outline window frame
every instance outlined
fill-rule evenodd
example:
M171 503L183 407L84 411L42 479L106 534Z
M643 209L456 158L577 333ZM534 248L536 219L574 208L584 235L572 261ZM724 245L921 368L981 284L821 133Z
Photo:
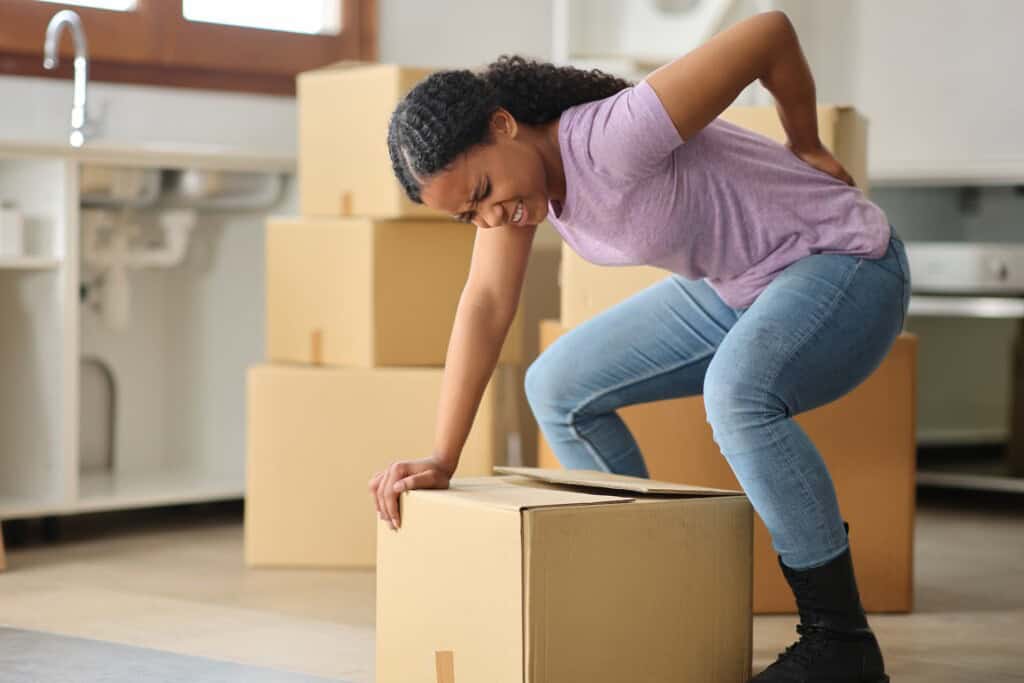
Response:
M124 12L29 0L3 0L0 16L0 74L70 77L73 48L70 36L62 37L60 66L54 72L43 69L42 60L45 29L52 16L62 9L72 9L81 16L89 48L91 80L289 95L295 93L295 76L301 72L343 59L370 61L377 60L377 0L335 0L341 4L342 30L338 35L312 35L190 21L184 18L182 0L138 0L137 10Z

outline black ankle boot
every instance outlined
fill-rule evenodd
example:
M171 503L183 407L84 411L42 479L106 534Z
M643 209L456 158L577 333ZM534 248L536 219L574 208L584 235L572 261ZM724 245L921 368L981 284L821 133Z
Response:
M801 623L795 628L801 638L783 652L773 664L752 679L750 683L886 683L890 680L885 673L882 655L876 639L869 627L860 601L849 550L822 566L805 570L794 570L784 565L780 557L779 564L796 598Z

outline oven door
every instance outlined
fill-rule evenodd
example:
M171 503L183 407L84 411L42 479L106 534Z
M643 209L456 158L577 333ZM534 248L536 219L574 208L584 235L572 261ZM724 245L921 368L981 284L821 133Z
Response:
M954 242L906 242L913 289L906 329L919 337L918 398L918 484L924 486L1024 492L1024 327L1024 247L1004 243L994 244Z

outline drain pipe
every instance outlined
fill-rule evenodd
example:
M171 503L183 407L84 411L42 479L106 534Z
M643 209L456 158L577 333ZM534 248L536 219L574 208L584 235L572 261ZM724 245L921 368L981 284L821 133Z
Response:
M83 213L83 256L86 265L97 270L102 274L103 288L100 305L102 318L112 329L125 329L130 321L130 285L127 273L128 269L156 268L169 268L180 264L186 255L190 235L196 224L197 212L187 209L164 211L159 218L159 225L163 233L163 246L158 248L132 248L129 243L130 232L134 226L119 224L106 212L92 211ZM112 231L108 244L101 247L99 236L104 227Z

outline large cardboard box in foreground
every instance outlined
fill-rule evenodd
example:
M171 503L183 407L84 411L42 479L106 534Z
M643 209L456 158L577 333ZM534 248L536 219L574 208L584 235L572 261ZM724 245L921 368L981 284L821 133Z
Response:
M252 366L248 372L247 479L245 514L245 557L250 566L372 567L375 561L376 511L368 489L368 479L394 461L417 459L431 455L442 370L430 368L394 369L315 368L277 365ZM508 438L517 427L515 383L508 370L500 368L488 387L459 464L457 476L488 475L495 464L504 464Z
M335 219L275 218L268 220L266 236L266 291L267 357L269 361L364 367L443 365L459 298L466 282L476 229L453 221L378 221L362 218ZM498 362L512 364L521 363L523 334L520 315L516 316Z
M454 480L449 490L420 490L402 494L402 526L396 533L379 523L377 586L377 683L436 683L454 670L454 681L501 683L621 683L625 681L652 683L745 683L750 674L752 621L750 608L752 511L745 495L586 471L550 472L528 468L498 468L512 476Z
M883 364L862 384L844 398L795 418L819 449L834 481L842 514L850 524L850 540L862 602L870 612L908 612L912 610L916 451L916 336L901 333ZM725 488L740 487L714 440L707 421L702 397L698 396L628 406L619 412L639 444L651 478ZM777 557L763 521L755 519L753 608L755 613L795 613L795 603L777 563ZM566 330L555 321L546 321L541 328L542 348L546 348ZM560 464L541 434L538 461L542 468L561 468Z
M395 65L343 62L300 74L297 81L299 143L298 170L301 215L313 217L365 216L380 218L421 217L443 218L442 214L408 200L394 176L387 148L387 129L391 113L404 95L418 82L430 74L430 69L404 67Z
M602 267L585 261L567 245L563 245L561 279L561 320L567 327L574 327L641 290L668 276L667 271L651 266ZM866 193L868 189L867 164L867 120L853 108L824 105L818 107L819 136L823 143L852 176L858 186ZM787 139L775 107L737 107L729 107L720 117L782 143Z

